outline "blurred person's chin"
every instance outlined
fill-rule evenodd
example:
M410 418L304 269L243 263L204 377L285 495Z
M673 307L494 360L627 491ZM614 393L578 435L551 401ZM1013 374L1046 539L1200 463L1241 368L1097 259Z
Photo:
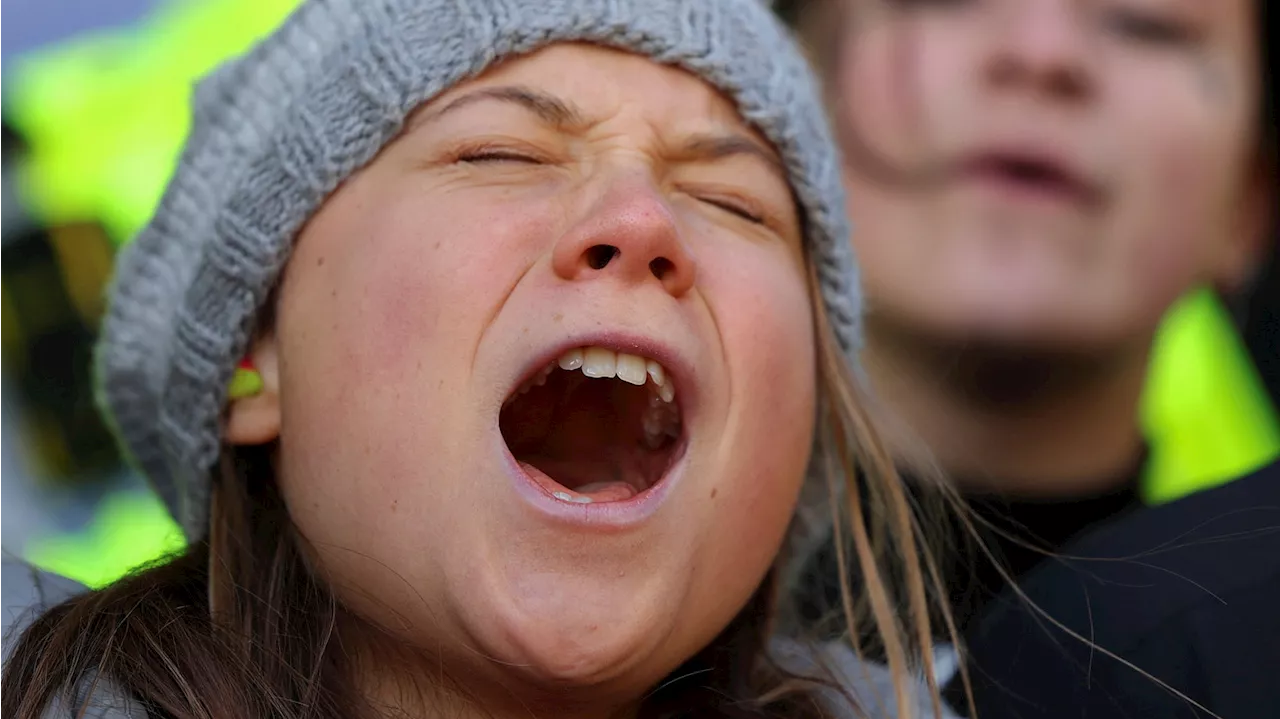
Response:
M1005 293L982 288L969 293L958 292L946 301L932 302L926 298L914 302L911 297L899 302L880 301L867 321L874 346L889 341L934 351L1009 356L1038 356L1044 359L1090 356L1126 356L1146 352L1148 342L1133 340L1126 322L1121 318L1065 305L1075 299L1071 297L1058 298L1045 294L1033 299L1009 300Z

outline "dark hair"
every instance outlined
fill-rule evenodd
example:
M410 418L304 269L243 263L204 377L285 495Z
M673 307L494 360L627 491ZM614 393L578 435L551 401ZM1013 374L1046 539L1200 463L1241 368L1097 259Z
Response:
M341 716L352 704L330 648L339 610L331 594L310 576L274 482L262 481L267 460L261 449L247 449L223 458L224 481L215 482L214 527L228 522L203 541L191 543L182 554L138 572L107 587L67 601L44 614L21 636L4 670L5 717L38 717L51 700L75 697L84 676L106 677L143 704L149 715L180 717L268 717ZM232 584L216 579L235 576Z

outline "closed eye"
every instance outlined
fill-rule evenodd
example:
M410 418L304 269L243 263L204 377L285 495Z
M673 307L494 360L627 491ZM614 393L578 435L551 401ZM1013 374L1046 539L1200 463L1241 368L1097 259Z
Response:
M545 160L530 153L503 147L481 146L460 149L454 156L456 162L468 164L505 163L536 164L544 164Z
M700 201L755 224L764 224L764 218L762 214L744 205L746 204L717 198L699 197Z
M540 160L522 154L505 151L486 151L484 152L467 153L459 156L456 161L471 164L506 162L512 162L528 164L542 164Z
M1179 46L1192 44L1200 38L1201 32L1189 22L1170 17L1164 17L1149 13L1142 13L1118 7L1107 14L1106 21L1109 27L1118 34L1132 40L1153 45Z

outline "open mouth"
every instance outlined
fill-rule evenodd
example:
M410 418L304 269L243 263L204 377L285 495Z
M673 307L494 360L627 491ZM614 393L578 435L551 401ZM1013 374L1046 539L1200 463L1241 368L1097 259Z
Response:
M984 155L967 164L965 170L967 174L1026 192L1089 204L1097 200L1097 190L1057 163L1034 157L1009 154Z
M580 503L625 501L659 484L680 456L684 446L682 417L673 382L663 366L654 360L595 346L569 350L517 388L504 404L499 419L500 430L513 456L535 481L559 500Z

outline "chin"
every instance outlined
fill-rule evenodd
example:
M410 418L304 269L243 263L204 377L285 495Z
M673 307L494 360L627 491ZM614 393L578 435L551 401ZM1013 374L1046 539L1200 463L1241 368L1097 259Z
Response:
M464 583L452 587L451 596L470 599L456 608L481 651L533 686L642 690L682 661L667 639L675 629L697 565L691 527L702 526L701 505L689 499L697 480L688 470L698 453L691 449L701 383L696 380L695 363L676 349L647 338L613 333L561 339L536 352L510 380L488 441L495 463L485 462L474 503L493 513L492 528L466 544L481 560L466 568Z
M509 592L487 595L504 599L480 610L467 619L482 651L532 685L548 690L597 688L603 691L641 691L684 661L668 640L673 634L679 601L663 602L660 597L672 594L672 587L654 586L663 581L656 578L639 587L624 580L625 570L618 569L606 574L598 569L583 577L565 573L549 573L505 578Z
M991 275L978 286L965 282L938 282L933 287L951 289L898 304L883 303L883 318L899 329L944 343L1017 346L1074 345L1091 334L1088 324L1071 317L1070 309L1078 303L1077 298L1044 292L1045 288L1028 286L1025 278L1001 280Z
M1120 323L1093 321L1089 318L1073 318L1051 313L1015 315L993 313L986 316L945 317L916 325L928 336L959 349L977 352L1016 353L1079 356L1107 353L1130 346L1133 333Z

